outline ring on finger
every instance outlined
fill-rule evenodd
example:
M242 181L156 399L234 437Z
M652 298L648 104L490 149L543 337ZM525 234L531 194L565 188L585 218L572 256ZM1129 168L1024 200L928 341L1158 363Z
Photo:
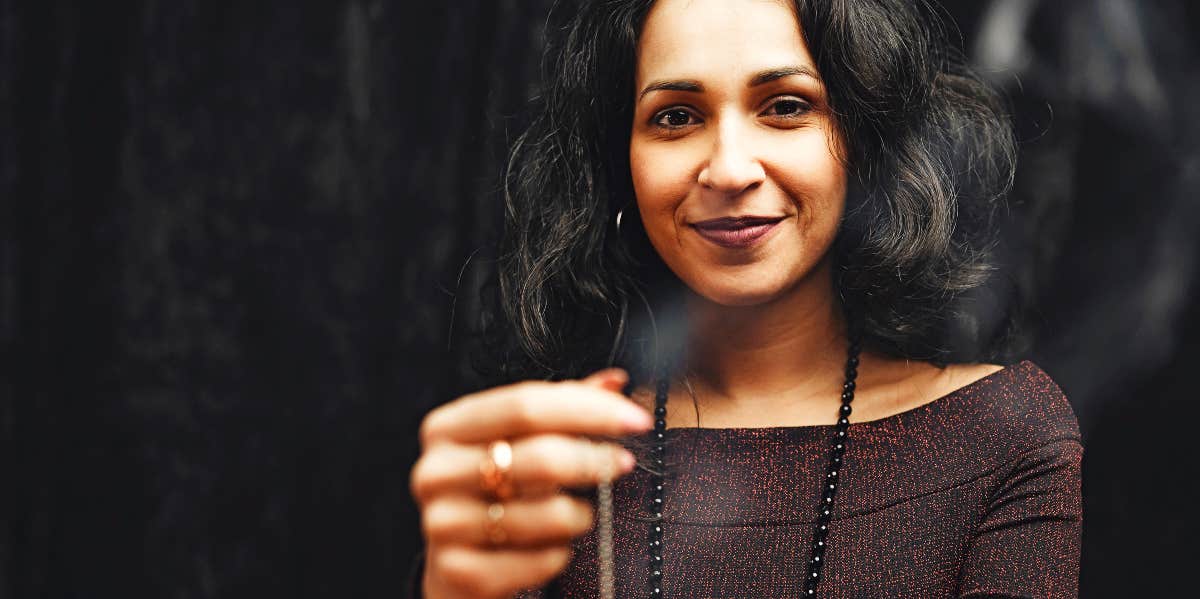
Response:
M484 524L485 536L487 540L491 545L495 546L504 544L508 539L508 535L502 525L502 521L505 514L505 510L504 505L498 502L494 502L488 505Z
M480 486L485 493L494 498L502 501L511 498L514 492L511 474L513 461L512 447L507 440L498 440L490 443L487 447L484 458L480 464Z

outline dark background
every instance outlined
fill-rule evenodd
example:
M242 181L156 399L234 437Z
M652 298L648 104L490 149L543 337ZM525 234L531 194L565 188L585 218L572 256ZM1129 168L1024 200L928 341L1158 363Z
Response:
M0 597L398 597L419 537L407 487L419 419L429 408L479 384L467 364L481 278L490 264L498 205L494 191L506 143L520 128L525 101L533 96L548 0L214 2L197 0L94 2L0 0L0 515ZM1083 596L1160 596L1195 586L1190 546L1196 536L1195 373L1200 344L1197 234L1200 230L1200 10L1191 2L993 0L949 3L968 54L1011 98L1022 141L1021 164L1003 249L1006 277L1027 305L1029 355L1056 378L1072 400L1085 436Z

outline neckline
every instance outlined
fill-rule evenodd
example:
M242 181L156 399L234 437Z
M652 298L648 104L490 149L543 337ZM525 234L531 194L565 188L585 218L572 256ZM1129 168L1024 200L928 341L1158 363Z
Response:
M993 382L1002 375L1007 376L1017 369L1027 367L1029 360L1023 360L1014 364L1008 365L921 405L894 414L871 420L851 422L848 430L860 430L865 427L884 427L943 406L950 401L973 389ZM812 424L804 425L753 427L674 427L665 429L668 435L677 434L749 434L766 436L807 431L822 431L834 429L837 424Z

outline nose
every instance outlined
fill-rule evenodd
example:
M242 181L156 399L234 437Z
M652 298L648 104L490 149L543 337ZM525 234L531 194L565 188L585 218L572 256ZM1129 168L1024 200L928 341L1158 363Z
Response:
M747 146L744 133L735 126L722 126L713 145L712 152L707 163L698 175L698 182L702 187L730 196L734 196L754 188L761 184L765 175L763 167Z

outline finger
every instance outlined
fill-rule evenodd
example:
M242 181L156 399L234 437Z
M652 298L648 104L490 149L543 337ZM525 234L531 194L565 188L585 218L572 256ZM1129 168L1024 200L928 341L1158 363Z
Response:
M544 382L528 382L497 388L466 396L436 409L425 418L421 430L421 445L426 448L437 442L481 443L493 440L540 433L561 433L616 436L649 430L654 425L650 413L621 394L576 381L554 383Z
M447 546L430 552L429 572L435 586L447 586L467 596L479 599L510 597L519 590L542 586L566 567L570 559L570 550L564 546L529 549L484 549L468 546Z
M620 393L629 380L629 375L625 370L618 368L608 368L594 373L582 379L583 383L614 392Z
M493 504L468 496L450 496L437 499L426 506L422 513L422 527L428 544L490 546L492 538L489 534L489 510L493 505L499 505L495 527L503 534L503 547L530 548L559 544L566 545L575 537L588 531L592 526L593 510L589 503L579 498L560 494L540 498L513 500L499 504Z
M635 458L628 450L616 444L598 442L559 434L542 434L522 438L512 443L513 459L509 475L515 495L531 497L555 493L562 487L583 487L596 485L606 473L615 478L630 472L635 465ZM437 496L450 494L483 496L479 466L487 457L484 446L447 443L436 446L423 454L413 469L411 493L418 503L423 503Z

